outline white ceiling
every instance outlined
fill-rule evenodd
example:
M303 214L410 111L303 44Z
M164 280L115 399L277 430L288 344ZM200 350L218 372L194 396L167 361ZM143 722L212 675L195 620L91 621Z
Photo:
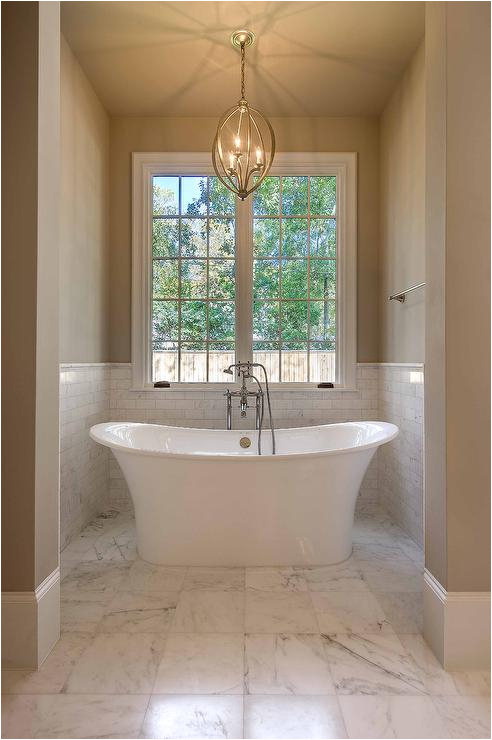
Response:
M62 2L62 30L107 111L114 116L218 116L239 98L239 54L230 43L230 34L238 28L249 28L257 34L256 46L247 51L246 94L251 103L273 116L331 116L374 115L380 112L424 33L424 2L226 2L131 2Z

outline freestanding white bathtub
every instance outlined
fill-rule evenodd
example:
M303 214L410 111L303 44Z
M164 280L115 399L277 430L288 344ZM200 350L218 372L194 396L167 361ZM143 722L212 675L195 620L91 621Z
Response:
M377 447L397 437L398 427L382 422L353 422L276 431L277 455L271 455L271 438L268 429L262 433L262 456L257 455L257 432L192 429L148 424L115 422L94 425L89 433L94 440L112 449L128 483L135 509L138 549L141 558L154 564L215 566L332 564L349 558L352 548L352 532L355 504L362 479ZM242 448L241 438L250 438L251 447Z

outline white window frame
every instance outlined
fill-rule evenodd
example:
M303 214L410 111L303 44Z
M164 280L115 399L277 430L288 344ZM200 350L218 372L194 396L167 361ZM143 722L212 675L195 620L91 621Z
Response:
M357 212L357 154L353 152L345 153L276 153L270 175L335 175L337 179L337 358L337 377L333 390L352 391L356 389L356 300ZM132 156L133 181L132 186L132 389L161 392L151 381L151 295L152 219L152 177L160 175L214 175L210 153L150 153L134 152ZM245 276L237 290L236 355L240 358L247 350L243 343L252 322L252 270L238 268L238 274ZM241 244L247 244L249 249L237 250L236 259L252 264L251 208L252 197L238 204L236 216L236 234ZM172 382L167 394L175 388L190 390L211 391L224 390L226 383L200 382ZM318 382L271 382L271 389L304 391L318 388Z

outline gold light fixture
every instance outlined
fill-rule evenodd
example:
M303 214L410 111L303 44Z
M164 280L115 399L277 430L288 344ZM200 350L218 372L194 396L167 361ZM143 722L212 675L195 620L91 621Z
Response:
M225 186L243 200L259 187L271 168L275 151L275 138L272 126L266 117L259 111L248 104L245 95L245 49L254 43L255 35L249 30L239 30L232 34L231 41L235 48L240 48L241 97L237 104L225 112L219 122L213 145L212 155L213 167L218 177Z

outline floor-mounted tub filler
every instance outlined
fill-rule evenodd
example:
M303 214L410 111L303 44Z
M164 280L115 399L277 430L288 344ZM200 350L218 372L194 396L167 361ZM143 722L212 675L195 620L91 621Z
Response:
M276 433L277 455L271 455L271 438L265 434L263 456L257 454L256 431L206 430L127 422L110 422L93 426L90 433L94 440L111 448L126 478L134 504L139 557L152 563L171 565L217 566L244 566L332 564L348 558L352 550L352 532L355 504L362 479L377 448L397 437L398 427L382 422L352 422L291 429L278 429Z

